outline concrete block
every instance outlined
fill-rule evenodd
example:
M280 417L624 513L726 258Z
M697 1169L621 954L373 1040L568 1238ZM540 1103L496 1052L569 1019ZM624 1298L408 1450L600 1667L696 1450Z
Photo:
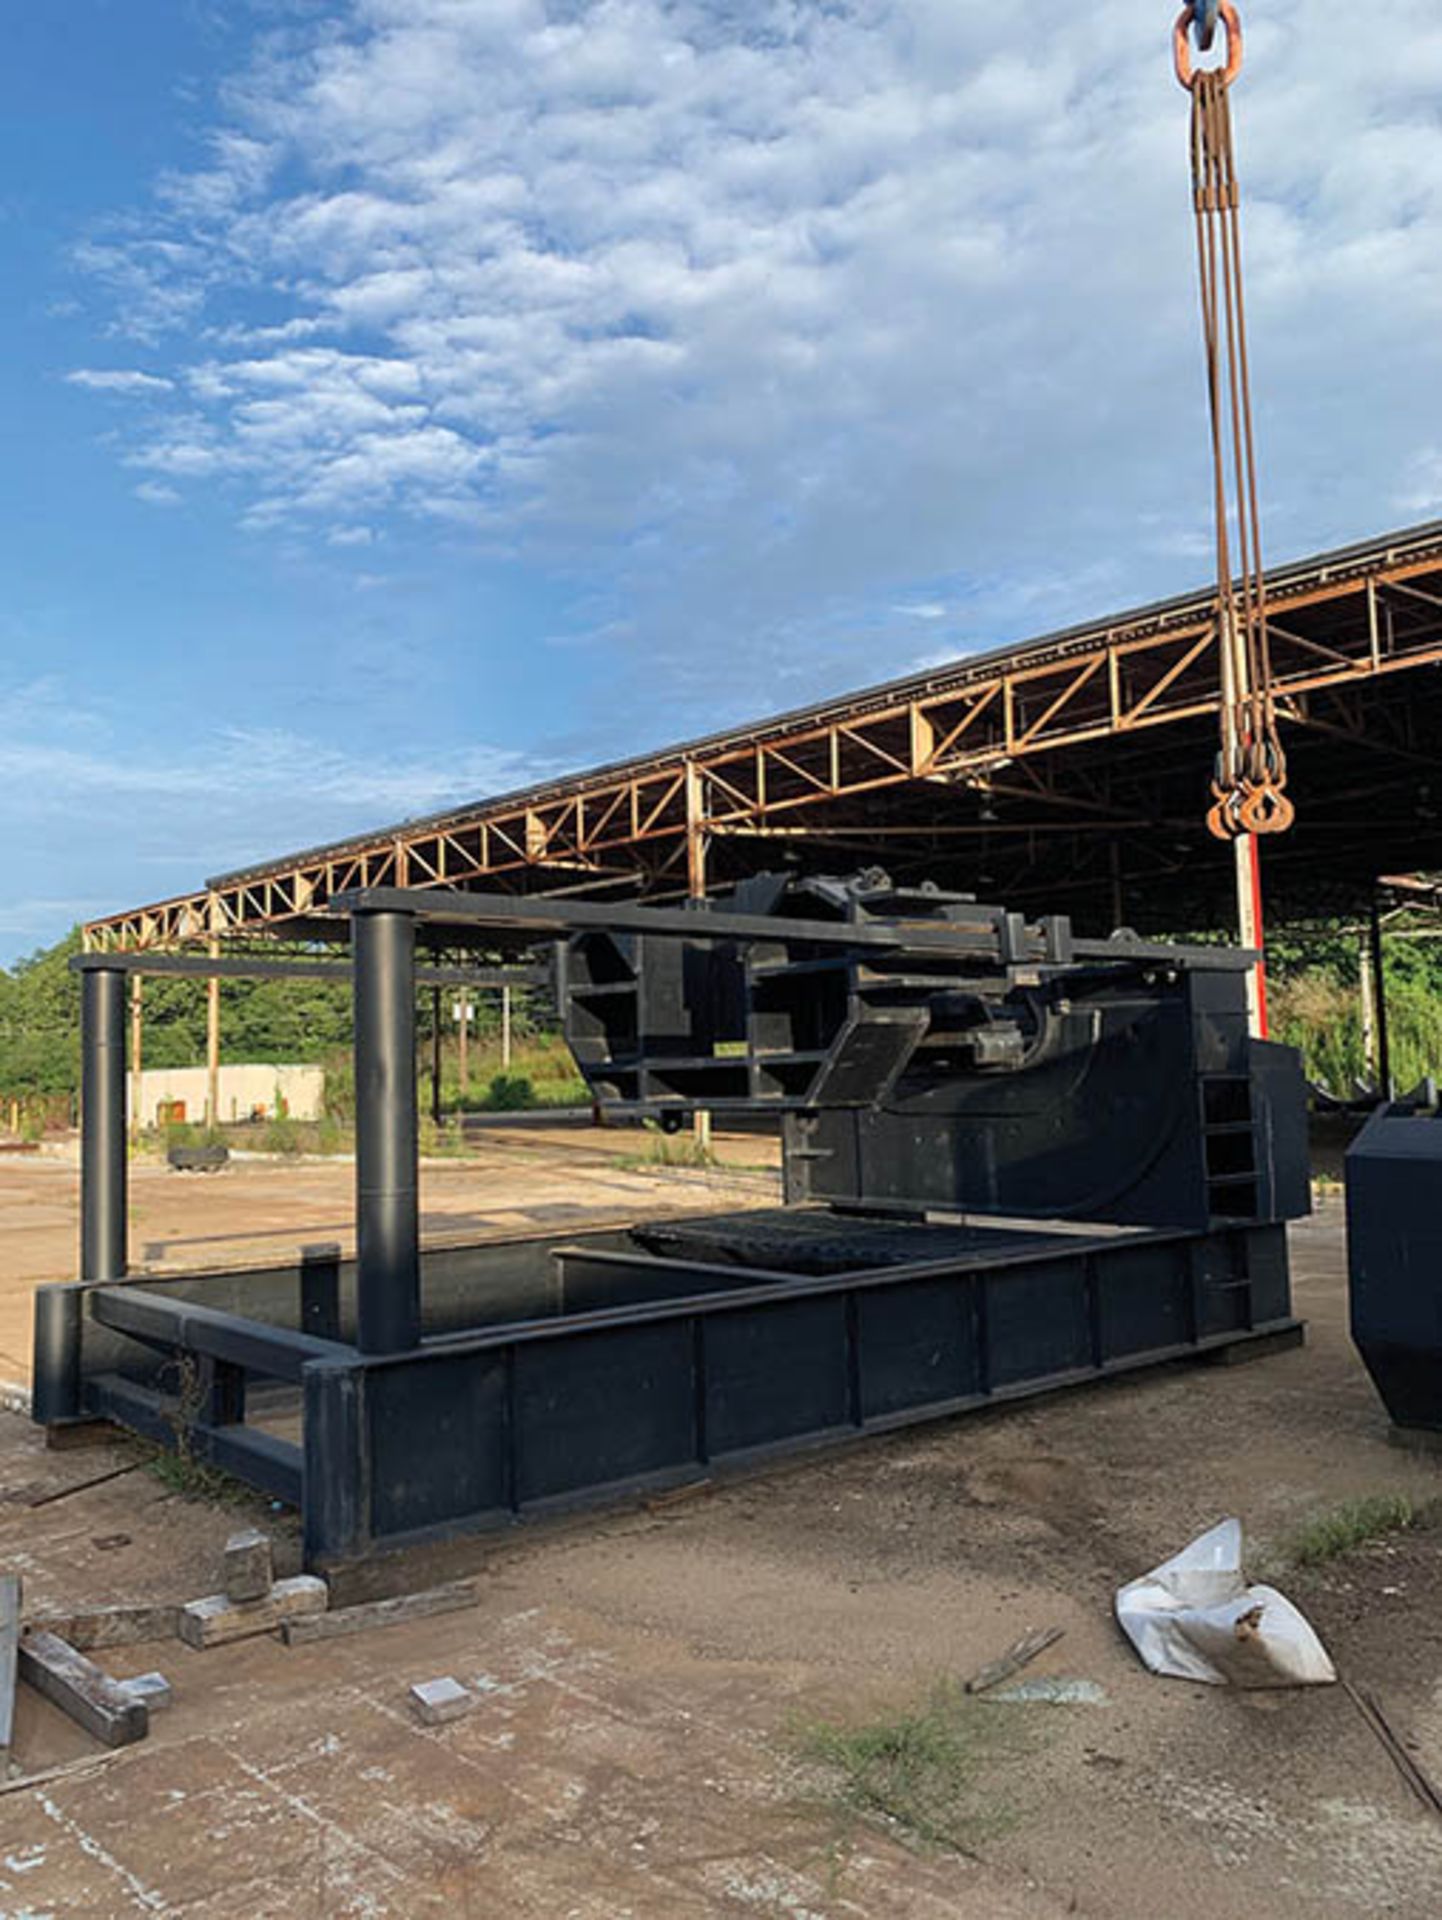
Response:
M274 1578L272 1550L270 1537L257 1529L248 1529L231 1535L224 1550L223 1591L232 1602L247 1603L262 1600L270 1591Z
M166 1677L158 1671L153 1671L122 1680L119 1684L131 1697L143 1701L150 1714L168 1707L172 1704L172 1689Z
M249 1603L236 1603L224 1592L190 1602L180 1611L179 1638L189 1646L202 1649L275 1630L288 1618L325 1611L329 1594L324 1580L313 1576L301 1575L274 1584L264 1599Z
M413 1706L423 1724L434 1726L458 1719L475 1704L474 1696L451 1676L411 1685L410 1696Z

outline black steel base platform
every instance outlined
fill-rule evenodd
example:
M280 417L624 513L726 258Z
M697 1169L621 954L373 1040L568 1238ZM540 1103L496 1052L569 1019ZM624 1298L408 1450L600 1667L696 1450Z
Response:
M1292 1334L1284 1227L1271 1225L1186 1233L929 1226L807 1210L670 1223L620 1231L431 1251L422 1258L421 1345L377 1356L357 1349L355 1269L330 1254L269 1271L49 1287L38 1295L35 1417L50 1422L106 1417L172 1446L180 1430L196 1453L303 1511L307 1564L323 1567L549 1510L705 1477L717 1468L1004 1402L1164 1361Z

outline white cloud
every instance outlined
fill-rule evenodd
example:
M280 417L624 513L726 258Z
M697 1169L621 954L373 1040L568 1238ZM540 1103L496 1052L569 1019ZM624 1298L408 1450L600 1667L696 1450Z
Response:
M147 480L136 485L133 490L135 497L151 505L164 506L172 506L180 503L182 497L176 488L159 481Z
M134 369L76 369L64 375L67 383L90 390L129 395L169 393L174 384L170 379Z
M100 915L106 910L100 897L33 897L0 903L0 938L15 955L50 944L63 935L75 924ZM0 959L0 967L8 963Z
M442 759L433 753L344 749L296 729L234 726L146 732L133 714L123 719L87 703L76 688L51 677L0 689L0 838L15 851L12 894L20 902L0 909L0 956L58 936L76 919L119 911L140 899L193 890L205 875L272 856L279 850L311 845L530 783L562 770L551 762L480 743ZM45 893L46 878L63 871L72 897L57 900Z
M195 171L166 178L152 209L83 251L113 295L115 327L168 345L177 392L158 426L138 421L126 457L155 476L235 484L248 527L343 529L406 515L582 578L589 631L622 624L649 660L648 688L754 708L800 663L832 684L903 660L922 607L963 608L969 632L1014 631L1027 619L1065 619L1205 576L1205 435L1185 157L1187 104L1169 77L1166 22L1123 0L1047 12L917 0L798 7L785 0L359 0L260 45ZM1442 25L1430 0L1375 0L1363 34L1301 14L1257 19L1236 94L1271 552L1372 532L1424 495L1426 395L1442 382Z

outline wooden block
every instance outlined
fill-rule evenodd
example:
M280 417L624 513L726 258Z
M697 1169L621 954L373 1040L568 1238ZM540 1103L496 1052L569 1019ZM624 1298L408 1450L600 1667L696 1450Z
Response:
M238 1603L222 1592L191 1602L180 1610L178 1627L180 1640L193 1647L205 1648L279 1629L287 1619L324 1612L328 1604L328 1590L323 1579L302 1575L273 1584L264 1598L254 1602Z
M124 1429L107 1420L84 1418L71 1421L48 1423L45 1435L47 1449L53 1451L67 1451L122 1443L129 1438Z
M21 1577L14 1574L0 1575L0 1777L3 1777L13 1737L13 1723L22 1591Z
M249 1603L235 1603L224 1592L199 1599L180 1609L179 1634L182 1641L195 1648L204 1649L275 1630L288 1618L324 1612L328 1603L328 1591L325 1581L314 1576L300 1575L274 1584L264 1599Z
M127 1692L125 1688L57 1635L31 1629L22 1634L19 1647L19 1675L107 1747L119 1747L145 1738L148 1732L148 1710L144 1701Z
M271 1541L267 1535L257 1529L247 1529L231 1536L225 1545L222 1587L227 1597L237 1603L257 1602L269 1594L274 1579Z
M410 1698L418 1716L425 1725L439 1725L459 1718L475 1704L474 1696L452 1677L447 1676L426 1682L413 1684L410 1690Z
M177 1634L180 1609L176 1604L155 1606L119 1606L66 1616L43 1616L30 1621L33 1627L54 1633L77 1649L85 1652L175 1638Z
M478 1589L474 1581L459 1581L422 1592L288 1620L282 1628L283 1639L290 1646L338 1637L455 1610L475 1604L478 1598Z

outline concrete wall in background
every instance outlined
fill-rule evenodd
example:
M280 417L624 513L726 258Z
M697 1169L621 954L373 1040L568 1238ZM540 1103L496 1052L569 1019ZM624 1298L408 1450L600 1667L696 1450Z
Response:
M318 1065L223 1065L219 1070L219 1119L222 1124L256 1117L270 1119L283 1114L295 1120L315 1120L322 1114L324 1072ZM139 1074L138 1100L135 1074L128 1075L130 1123L151 1126L172 1120L204 1125L207 1121L208 1074L205 1066L170 1069L146 1069Z

